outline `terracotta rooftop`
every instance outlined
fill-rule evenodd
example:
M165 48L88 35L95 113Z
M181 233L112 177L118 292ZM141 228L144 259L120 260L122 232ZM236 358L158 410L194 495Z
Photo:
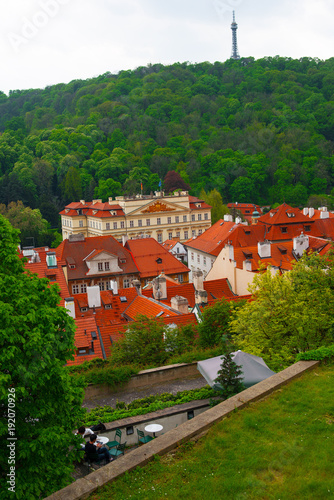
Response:
M156 277L162 270L166 275L181 274L188 273L189 269L153 238L141 238L127 241L125 248L130 251L133 258L140 273L140 278L147 278Z
M116 239L111 236L86 237L83 241L71 241L68 239L63 240L56 250L57 257L63 266L69 263L68 259L71 258L71 264L75 263L75 268L73 269L68 265L67 270L69 280L84 279L89 269L85 260L86 259L103 251L118 257L118 264L122 271L114 273L112 270L103 274L138 274L138 270L129 251L120 244ZM103 273L98 273L97 276L99 276ZM126 261L121 263L120 260Z
M221 219L213 225L200 235L193 239L188 240L184 245L188 248L192 248L213 255L218 251L217 255L224 244L224 243L228 238L231 232L236 225L234 222L228 222Z

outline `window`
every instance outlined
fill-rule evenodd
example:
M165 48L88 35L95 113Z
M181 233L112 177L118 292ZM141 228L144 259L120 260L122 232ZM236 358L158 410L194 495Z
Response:
M110 269L109 262L105 262L105 271L109 271Z
M178 277L178 279L179 283L183 283L183 274L179 274Z
M82 228L83 226L83 221L81 220L79 220L79 227Z
M187 241L188 237L188 231L184 231L184 239L186 239Z
M183 215L183 222L187 222L187 215Z
M198 220L201 221L202 219L202 214L198 214Z
M103 264L104 263L100 262L98 264L98 271L103 271Z
M199 229L198 231L198 235L202 234L202 229Z
M146 219L146 226L150 226L150 219Z
M207 266L206 265L206 256L203 256L203 265Z
M208 213L205 213L204 216L204 220L208 220Z
M99 282L99 285L100 291L104 291L105 287L104 282Z
M126 279L123 279L123 287L125 288L129 288L130 286L130 280L128 278L124 278Z
M124 229L125 225L125 222L123 221L121 221L120 225L121 229Z
M308 232L311 230L311 226L309 225L305 225L304 228L305 231Z
M81 284L80 287L80 292L82 293L86 293L87 291L87 287L85 283L83 284Z
M114 230L117 229L117 222L113 222L113 228Z
M281 227L281 232L283 233L287 233L287 227Z
M110 230L110 224L108 221L106 224L106 230Z
M130 222L130 228L133 228L134 226L134 222L132 219Z
M172 232L169 232L168 235L168 239L171 240L172 240L172 235L173 237Z
M191 220L194 221L195 221L195 214L192 214L191 216Z
M78 294L79 292L79 285L72 285L72 294Z
M180 236L180 232L176 232L176 238L178 238L179 240Z
M196 231L194 230L192 230L192 237L196 237Z
M158 243L162 243L162 233L160 233L157 235L157 239Z
M142 220L138 220L138 227L142 227Z
M106 290L110 290L110 283L108 280L105 284L105 286Z
M179 223L179 216L175 216L175 223Z
M93 221L93 228L95 228L95 221Z
M161 223L161 218L157 218L157 225L160 225Z
M191 260L194 260L194 254L195 253L191 252Z
M170 224L171 224L171 217L168 217L167 219L167 223Z
M200 263L200 255L197 255L197 263Z

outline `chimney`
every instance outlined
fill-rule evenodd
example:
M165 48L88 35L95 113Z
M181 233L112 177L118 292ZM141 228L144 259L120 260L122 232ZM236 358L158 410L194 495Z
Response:
M65 298L65 302L64 306L67 310L68 315L74 319L76 318L75 311L75 307L74 298L70 297L71 298Z
M183 314L188 314L189 310L188 309L189 304L187 299L181 296L176 295L175 297L172 297L171 302L171 306L173 309L178 311L182 313Z
M153 279L152 283L153 285L153 295L154 299L159 300L168 298L167 297L167 291L166 278L164 277L158 276L157 278Z
M309 211L308 215L309 213L309 218L312 218L314 214L314 212L315 212L313 207L311 207L310 206Z
M309 212L309 208L305 207L304 209L303 207L303 215L306 216L307 216Z
M125 245L129 238L128 239L128 235L122 235L122 245L125 246Z
M113 198L111 197L108 198L108 203L111 204L112 204Z
M102 199L96 199L92 201L92 204L95 205L97 203L102 203Z
M236 217L235 222L236 224L240 224L242 221L243 220L239 217Z
M195 290L203 290L203 273L200 269L199 271L193 271L193 282Z
M271 244L268 242L258 242L258 254L260 257L261 258L270 258L271 256Z
M328 219L329 217L329 213L326 209L326 211L321 211L320 214L320 219Z
M68 238L69 242L80 242L85 241L85 237L83 233L79 233L75 234L70 234Z
M87 292L88 304L89 308L101 307L101 302L100 289L98 285L94 285L96 286L88 286L87 288Z
M110 283L110 287L113 292L113 295L118 295L118 285L116 280L111 280Z
M229 260L235 261L234 260L234 248L232 244L229 244L225 245L225 248L227 248L229 253Z
M252 264L250 260L246 260L244 261L243 262L243 270L251 272L252 270Z
M141 295L142 290L141 289L141 284L140 280L132 280L132 286L135 287L139 295L140 293Z
M207 304L208 302L208 300L207 291L203 290L196 290L195 293L195 303L198 304Z
M309 238L306 234L305 236L303 233L298 237L293 238L293 250L298 257L301 257L304 251L308 249L309 245Z
M233 220L233 216L229 214L225 214L224 217L224 221L227 222L232 222Z
M80 200L80 203L83 205L85 205L85 200Z

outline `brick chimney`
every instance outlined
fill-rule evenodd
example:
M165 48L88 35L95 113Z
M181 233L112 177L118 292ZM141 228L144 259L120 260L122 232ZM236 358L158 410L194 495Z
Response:
M142 293L141 284L140 280L132 280L132 286L135 287L139 295L140 294Z
M196 290L195 293L195 303L198 304L207 304L208 302L208 300L207 291L203 290Z
M167 291L166 278L160 276L152 280L153 288L153 295L154 299L159 300L168 298L167 297Z
M171 302L171 307L176 310L182 313L183 314L188 314L189 310L188 309L189 304L187 298L185 298L181 296L176 295L175 297L172 297Z
M203 272L200 270L196 271L193 271L193 282L195 290L203 290Z

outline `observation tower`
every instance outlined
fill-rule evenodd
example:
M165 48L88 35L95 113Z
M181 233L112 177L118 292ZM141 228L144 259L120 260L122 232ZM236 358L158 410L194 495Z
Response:
M231 25L232 35L232 53L231 58L234 59L240 59L240 56L238 52L237 41L237 32L238 26L235 20L235 11L233 11L233 21Z

